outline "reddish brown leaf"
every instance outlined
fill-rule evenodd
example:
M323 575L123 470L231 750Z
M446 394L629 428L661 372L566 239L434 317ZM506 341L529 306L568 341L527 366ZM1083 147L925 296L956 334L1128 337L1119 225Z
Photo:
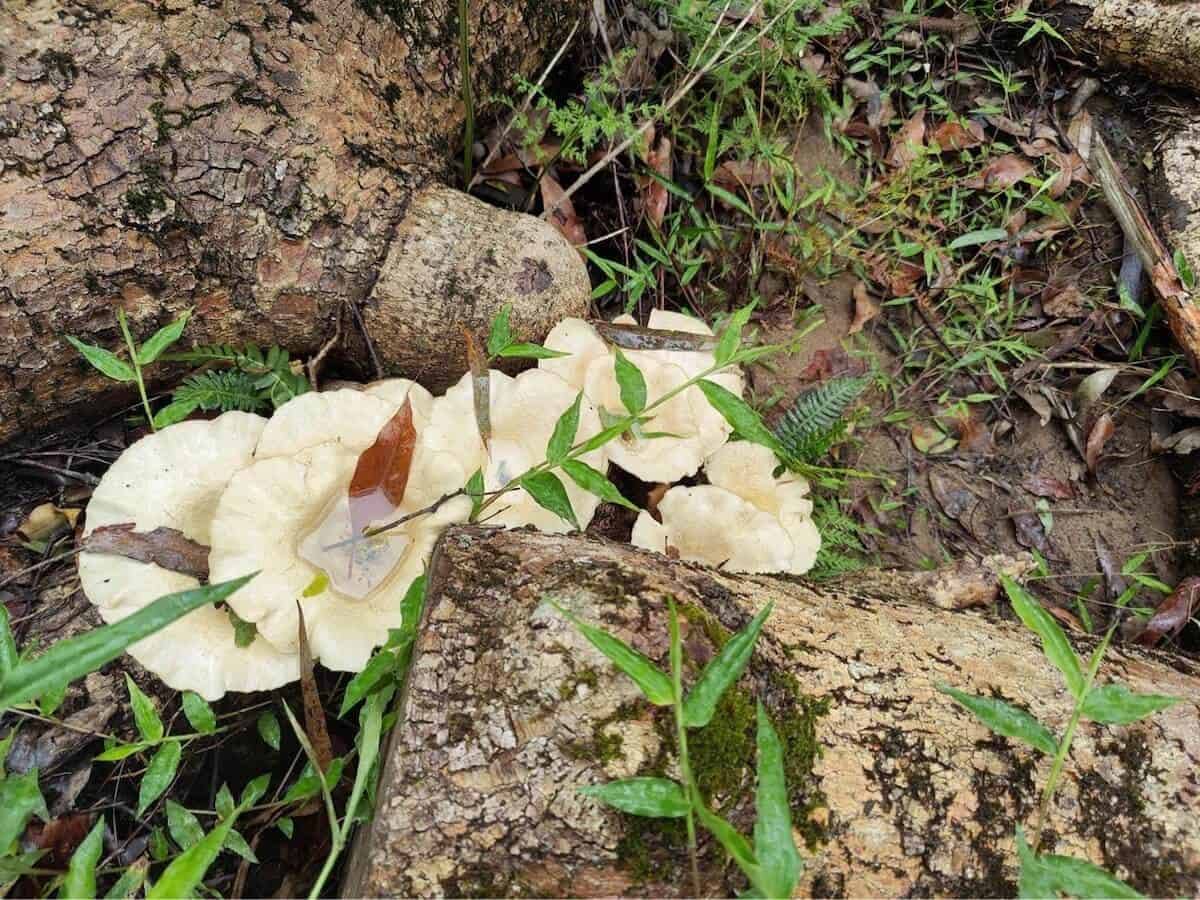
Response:
M1137 639L1141 645L1151 647L1180 633L1190 619L1200 597L1200 577L1189 577L1180 582L1169 596L1165 598L1148 621Z
M848 334L855 334L861 331L867 322L879 315L880 309L871 299L865 283L859 280L853 288L854 308L854 314L848 330Z
M990 454L994 449L994 444L991 432L975 415L968 414L951 417L949 424L958 437L960 451L980 455Z
M207 579L209 569L208 564L209 548L188 538L180 531L166 527L159 527L147 532L136 532L134 522L97 527L85 540L83 548L89 552L121 556L141 562L152 563L164 568L201 579Z
M1042 293L1042 308L1047 315L1059 318L1082 318L1086 313L1089 306L1087 299L1076 284L1068 284L1054 283L1046 286Z
M541 196L545 210L553 210L549 215L549 220L571 244L577 246L586 244L587 240L586 232L569 198L565 197L565 191L557 181L548 174L543 174L540 183Z
M299 633L300 679L302 692L305 721L305 731L311 745L321 772L326 773L334 757L331 740L328 732L324 709L315 680L314 663L309 646L303 609L301 603L297 599L297 608L299 616Z
M1042 522L1037 514L1030 512L1019 512L1011 515L1017 541L1025 548L1041 551L1045 549L1047 538Z
M1109 413L1104 413L1093 425L1086 442L1085 453L1085 461L1090 472L1095 473L1104 447L1115 431L1115 424Z
M940 152L956 151L976 147L983 143L984 137L982 126L974 121L969 121L965 128L961 123L953 122L945 122L938 126L930 137L930 146L936 146Z
M668 204L669 194L664 184L656 178L645 176L639 182L643 210L656 227L661 226ZM646 154L646 161L663 180L670 181L673 174L671 146L670 140L664 136L660 138L656 149Z
M1036 473L1026 478L1022 486L1034 496L1059 500L1071 499L1074 495L1074 489L1070 484L1052 476Z
M924 144L926 130L925 121L925 110L921 107L900 128L893 138L892 144L884 161L889 165L902 170L908 167L917 157Z
M866 371L866 362L859 358L851 358L847 352L840 347L829 349L821 349L814 352L810 361L800 373L798 377L801 382L820 382L836 376L854 376L862 374Z
M461 329L466 344L468 363L472 378L473 402L477 428L485 449L489 449L491 434L490 411L490 378L487 357L477 335L463 325Z
M406 398L402 407L381 429L374 443L360 454L349 488L349 511L353 535L361 535L369 524L391 514L403 501L410 471L416 436L410 399Z
M1002 191L1020 182L1034 171L1034 165L1022 157L1015 154L1008 154L991 162L976 176L964 182L967 187L997 191Z
M57 868L65 867L69 861L71 856L89 832L93 823L91 815L86 813L76 813L55 818L41 825L31 825L28 836L35 848L47 850L47 855L41 862Z
M761 159L755 160L731 160L723 163L713 172L712 181L719 186L731 191L743 187L758 187L770 184L773 176L772 166L769 161Z

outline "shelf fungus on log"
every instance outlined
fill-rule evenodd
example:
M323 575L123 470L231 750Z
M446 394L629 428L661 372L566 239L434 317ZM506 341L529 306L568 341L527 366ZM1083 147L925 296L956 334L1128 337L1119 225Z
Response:
M936 688L942 682L972 693L1000 695L1060 732L1071 715L1071 699L1030 633L1011 621L945 609L957 577L974 603L983 574L959 569L931 583L925 575L867 571L821 586L770 576L736 576L620 545L568 536L457 526L442 535L431 564L427 605L400 722L386 752L375 817L359 832L342 889L343 896L680 896L692 890L685 839L680 822L627 817L580 795L573 787L637 775L676 773L670 710L647 706L633 682L616 671L547 599L616 634L662 666L668 655L667 600L673 597L683 614L686 679L770 600L776 604L747 670L706 728L690 732L688 743L701 791L745 835L753 820L754 698L764 701L783 740L793 820L807 865L799 894L815 896L1008 896L1016 893L1014 827L1031 827L1051 759L989 731ZM1044 834L1043 850L1094 860L1150 896L1195 896L1200 889L1200 798L1194 788L1200 757L1200 671L1188 661L1122 648L1111 651L1099 677L1185 700L1131 726L1081 726ZM734 896L746 886L711 838L702 834L700 860L703 896Z

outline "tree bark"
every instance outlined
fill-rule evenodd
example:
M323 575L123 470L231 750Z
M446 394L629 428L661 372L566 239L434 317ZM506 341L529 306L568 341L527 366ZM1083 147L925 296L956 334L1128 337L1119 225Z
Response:
M1055 25L1069 40L1073 49L1093 55L1106 67L1126 68L1147 76L1156 82L1200 92L1200 6L1197 2L1172 2L1168 0L1071 0L1065 3L1045 4L1046 11Z
M650 706L547 600L552 600L623 638L665 668L668 654L667 598L681 605L688 682L724 639L770 600L776 604L746 675L722 703L712 724L688 735L693 767L711 803L746 835L753 829L754 697L763 699L784 742L793 820L809 859L800 893L831 896L1010 895L1015 891L1014 827L1032 828L1050 761L1025 745L992 734L935 687L944 682L973 693L1002 695L1061 733L1070 714L1070 700L1030 632L1010 621L952 609L968 597L972 603L996 595L993 575L865 573L825 587L769 577L731 575L612 543L530 532L458 526L442 536L431 565L428 601L401 721L390 739L374 819L359 835L343 887L343 896L548 895L559 896L690 895L687 855L680 820L633 819L578 795L577 786L637 775L678 775L669 711ZM1151 895L1195 895L1200 888L1199 675L1191 663L1117 648L1100 677L1186 698L1185 702L1129 727L1082 726L1043 834L1043 849L1093 859ZM730 896L746 884L708 838L701 839L703 895Z
M1200 108L1193 106L1191 119L1184 122L1165 137L1158 150L1158 165L1155 192L1156 205L1162 223L1173 245L1183 253L1194 273L1200 273Z
M69 334L113 349L121 345L114 311L124 309L137 337L144 337L189 307L195 311L187 336L195 343L277 343L299 354L319 349L349 305L363 305L375 353L390 375L461 365L456 323L477 324L511 301L517 328L532 336L564 312L582 313L588 291L583 264L549 226L514 225L518 217L424 188L449 175L451 150L463 129L456 0L219 0L207 3L128 0L15 0L0 7L0 441L85 403L120 400L63 339ZM477 97L505 90L514 75L532 71L586 6L583 0L470 3L470 67ZM415 203L427 257L439 256L440 266L416 265L397 251ZM350 354L365 364L371 353L350 321ZM414 310L424 310L419 344L401 324Z

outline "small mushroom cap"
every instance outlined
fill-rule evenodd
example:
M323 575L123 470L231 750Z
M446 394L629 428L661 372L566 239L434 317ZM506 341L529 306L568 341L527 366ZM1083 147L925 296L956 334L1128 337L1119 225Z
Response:
M645 512L640 514L633 531L633 544L666 553L666 547L674 547L682 557L741 572L784 572L801 575L813 566L822 540L813 520L808 481L789 472L775 478L776 458L770 449L743 440L724 445L709 458L704 467L711 484L694 488L675 487L666 492L658 507L662 525Z
M255 580L229 600L239 617L255 623L262 638L287 651L298 650L299 620L297 601L303 607L311 653L331 670L358 671L366 664L373 649L387 640L387 631L402 624L401 600L414 579L422 573L438 535L449 523L466 520L472 504L464 497L445 504L434 514L417 518L373 540L403 544L395 564L362 600L349 597L328 583L316 596L302 597L323 570L300 556L300 546L345 496L359 455L333 440L291 455L261 460L236 474L221 498L214 518L210 569L212 579L224 578L226 573L262 570ZM407 498L396 514L401 516L409 502ZM348 563L348 554L333 558Z
M243 412L228 412L211 421L189 420L147 436L130 446L105 474L88 504L85 536L100 526L132 522L140 533L167 526L200 543L210 544L212 517L220 495L235 472L248 465L266 420ZM246 648L236 647L233 624L225 610L210 606L199 609L128 648L131 656L175 690L193 690L209 701L218 699L227 691L270 690L299 678L299 659L257 638ZM79 555L78 566L82 589L106 622L120 621L163 595L199 586L196 578L117 555L84 552Z
M727 441L732 429L697 387L692 387L655 409L644 430L678 436L644 439L630 434L608 446L609 460L645 481L669 483L697 473L706 457ZM539 368L560 375L574 387L583 389L591 402L614 414L625 414L614 369L615 354L589 323L579 319L564 320L546 337L545 346L572 355L538 362ZM715 363L714 351L628 350L624 355L639 368L647 384L647 398L651 402L711 367ZM650 312L649 327L712 336L712 331L703 322L682 314L657 310ZM740 396L744 388L740 373L730 368L707 377ZM614 318L614 324L636 324L631 316Z
M482 469L486 491L495 491L546 458L547 445L560 416L575 402L578 392L559 377L540 369L530 369L514 378L495 370L489 371L490 455L485 449L476 424L472 381L469 373L435 402L427 439L432 446L456 455L469 474ZM539 504L521 488L506 494L484 513L487 523L514 527L532 525L544 532L567 532L571 525ZM580 527L585 529L599 504L599 498L579 487L560 470L554 472L563 484ZM595 408L585 399L581 405L575 443L597 434L603 428ZM603 472L606 467L605 449L597 449L581 457L582 461Z

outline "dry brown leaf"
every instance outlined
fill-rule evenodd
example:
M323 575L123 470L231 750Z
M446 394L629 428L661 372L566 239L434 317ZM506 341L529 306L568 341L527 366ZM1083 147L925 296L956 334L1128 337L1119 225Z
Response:
M915 449L925 454L937 454L949 452L954 449L957 443L954 439L935 426L925 423L916 423L910 431L910 439Z
M643 210L654 225L660 227L668 206L669 194L664 184L659 180L645 175L639 182ZM660 138L657 147L646 155L646 161L663 180L670 181L673 173L671 140L665 137Z
M968 121L966 126L958 122L944 122L936 128L928 140L931 147L935 147L941 152L948 152L972 148L981 145L984 141L984 134L982 126L977 121Z
M96 527L84 541L83 548L89 552L121 556L141 562L152 563L162 568L188 575L202 580L207 578L209 570L208 561L210 548L191 540L178 530L160 526L148 532L136 532L134 522Z
M486 451L490 448L491 429L490 414L490 378L487 357L477 335L465 326L460 326L466 346L468 366L472 377L473 405L478 432Z
M895 134L890 148L884 161L890 166L902 170L908 167L917 157L924 145L926 130L924 108L920 108L905 122Z
M407 485L416 439L411 400L407 396L401 408L380 430L374 443L360 454L348 490L351 533L356 536L361 535L370 523L390 515L402 503Z
M1137 638L1138 643L1148 647L1152 647L1163 641L1179 634L1189 621L1200 597L1200 577L1189 577L1180 582L1172 593L1162 601Z
M967 180L964 184L968 187L993 191L1002 191L1020 182L1034 171L1034 166L1026 159L1015 154L1008 154L992 161L976 176Z
M327 772L334 757L331 740L328 732L324 709L315 680L314 663L308 641L306 624L301 603L297 600L297 608L299 616L299 628L298 632L300 664L300 675L305 721L305 731L311 745L321 773Z
M610 323L597 321L590 323L604 340L623 349L634 350L661 350L706 351L711 350L716 346L717 338L710 335L700 335L683 331L650 329L642 326Z
M820 382L836 376L857 376L866 372L867 364L863 359L857 357L853 358L841 347L823 348L814 352L809 362L797 377L803 383Z
M893 297L905 297L913 295L918 284L925 275L924 267L908 261L901 261L889 275L887 281L890 290Z
M74 813L55 818L43 824L36 823L31 825L26 837L32 844L34 848L47 851L42 863L58 868L66 868L71 856L87 835L93 825L92 816L87 813Z
M1047 315L1058 318L1081 318L1086 315L1090 306L1086 297L1076 284L1048 284L1042 293L1042 308Z
M1035 496L1052 499L1060 500L1071 499L1074 495L1074 488L1068 483L1049 475L1036 473L1028 476L1022 484L1025 489Z
M72 530L80 512L77 508L64 509L48 502L39 505L33 509L17 527L16 531L21 540L28 542L48 542Z
M712 181L719 186L732 191L742 187L757 187L770 184L773 178L773 168L769 160L757 159L755 160L729 160L717 167L713 174Z
M1104 447L1115 431L1115 425L1111 416L1106 413L1100 416L1089 432L1085 449L1085 461L1090 472L1095 473L1097 469Z
M587 243L586 232L581 221L575 211L573 204L569 198L565 197L565 191L559 183L548 174L543 174L540 183L541 197L545 210L553 210L548 217L553 226L573 245L580 246Z
M848 334L855 334L861 331L867 322L879 315L880 309L871 299L864 281L858 281L853 288L854 310L853 319L849 326Z

